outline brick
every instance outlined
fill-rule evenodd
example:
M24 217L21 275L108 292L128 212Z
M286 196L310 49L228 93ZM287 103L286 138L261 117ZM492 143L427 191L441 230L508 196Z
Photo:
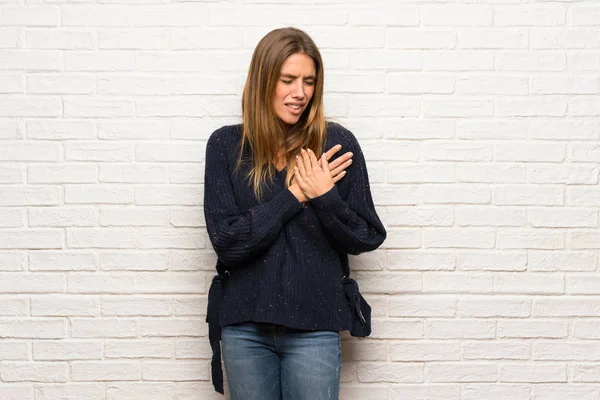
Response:
M491 191L490 187L481 185L466 185L444 184L438 184L434 185L422 185L423 201L426 204L489 204L491 201Z
M457 265L459 270L469 270L474 271L478 270L497 271L522 271L526 269L528 265L528 258L526 253L522 251L515 252L506 250L500 251L468 251L457 251Z
M174 299L174 303L173 305L174 309L173 314L176 316L199 316L206 315L207 307L207 297L203 296L199 297L195 295L185 295L185 297L183 298L178 297Z
M175 349L176 355L174 356L178 359L210 359L212 356L212 351L209 343L205 340L187 340L175 340Z
M102 299L102 316L116 316L120 317L127 316L168 316L172 314L172 302L170 298L152 297L143 297L117 296L109 296L111 297Z
M132 204L134 200L134 193L133 188L129 185L107 184L96 184L92 185L82 184L76 185L65 185L64 191L65 195L65 204Z
M350 67L357 70L403 70L416 71L421 70L423 63L423 52L418 50L398 50L390 49L386 50L378 49L357 49L351 51L350 58Z
M557 185L504 185L493 188L493 203L499 205L520 205L545 206L564 205L564 189Z
M457 4L428 4L421 7L421 22L426 26L491 26L493 18L492 9L489 5L475 5L471 4L467 5Z
M140 252L107 251L107 252L100 252L100 265L101 269L106 271L117 270L146 270L151 271L166 270L169 266L169 254L166 252L148 252L150 251Z
M105 340L104 347L104 355L107 359L114 358L122 359L125 358L172 358L175 352L175 346L172 340L158 340L138 339L134 340L128 339L124 339L120 340Z
M411 29L389 28L387 31L387 35L386 39L388 48L393 49L452 49L456 47L457 41L457 37L454 31L446 29Z
M565 239L563 233L554 230L530 229L503 229L498 231L497 236L496 247L500 249L532 249L536 250L541 249L560 249L565 247Z
M111 50L95 50L91 51L79 50L70 50L65 52L64 59L65 71L85 71L89 72L106 71L133 71L135 63L134 54L121 51Z
M2 143L4 147L0 153L0 161L49 161L58 162L62 157L62 148L59 143L45 142L30 142L26 141L16 142L11 142L7 141Z
M521 385L499 384L496 383L492 384L473 384L471 385L467 384L461 386L461 400L479 400L484 398L497 399L526 400L530 400L530 394L531 390L530 385Z
M600 232L594 230L584 231L576 231L572 230L567 233L567 238L568 248L577 249L596 249L600 248Z
M130 274L111 274L103 273L101 274L93 273L80 272L69 274L67 278L68 292L71 293L130 293L134 292L135 284L135 277Z
M28 215L29 226L34 227L70 227L75 226L82 227L86 227L94 226L97 222L97 216L96 212L93 208L85 207L37 207L35 208L30 208Z
M140 205L164 205L193 206L201 205L203 201L203 187L199 185L181 185L163 186L139 185L135 187L135 204Z
M95 90L95 81L94 77L90 76L71 74L31 74L27 76L27 92L30 94L92 94Z
M16 317L25 316L29 315L29 303L27 299L23 298L15 298L15 296L11 296L7 298L2 298L2 302L0 305L0 316Z
M415 249L421 247L421 235L418 229L414 228L398 229L400 228L387 228L387 237L385 243L380 247L383 249Z
M81 399L92 400L104 400L105 396L105 388L103 384L91 384L85 383L81 384L71 383L66 384L50 385L35 385L35 400L53 400L57 399L66 400L77 400Z
M31 139L54 140L77 139L91 139L95 137L95 128L93 122L89 121L49 120L40 121L30 120L27 123L27 136Z
M386 166L386 183L448 183L456 181L456 170L455 166L449 163L441 163L412 164L406 163L388 163Z
M457 32L457 48L462 49L526 49L528 46L528 34L525 29L513 28L492 29L466 28L459 28Z
M434 251L391 250L388 250L388 260L387 269L392 270L452 270L456 267L455 257L452 252Z
M476 341L465 341L462 345L462 357L468 360L472 359L501 360L528 360L530 356L530 344L510 341L500 341L496 340L492 341L486 341L478 340Z
M566 20L566 8L561 4L551 4L547 5L533 4L523 4L518 6L512 5L494 5L494 24L499 27L520 26L560 26L565 24Z
M134 26L139 27L164 27L193 26L200 26L207 23L209 17L209 13L206 5L202 4L183 3L177 4L165 4L155 5L151 7L136 7L134 10Z
M419 319L409 319L381 320L372 320L372 333L370 337L374 339L422 339L424 336L424 331L423 320Z
M562 318L571 316L586 317L600 317L600 303L597 298L588 296L575 296L571 295L566 298L554 297L542 297L533 299L532 312L532 317L560 317Z
M104 4L100 5L82 4L68 4L62 6L62 26L87 27L93 26L104 27L127 27L133 25L133 20L134 10L131 6L123 5L110 5Z
M595 164L585 165L561 164L560 165L552 164L550 165L528 165L527 170L528 178L531 183L538 184L574 184L593 185L598 183L599 169ZM571 187L567 188L567 195L580 191L582 194L593 189L589 189L576 187ZM568 196L571 202L576 202L580 200L580 197Z
M566 68L566 57L564 52L552 51L538 52L516 51L508 51L498 50L495 56L495 66L497 71L564 71Z
M204 319L198 318L165 318L161 319L155 318L150 319L141 319L137 321L138 325L138 334L142 337L147 337L151 336L158 337L184 336L197 337L202 337L208 335L208 328Z
M530 207L527 213L528 221L531 226L536 227L568 228L571 227L598 227L598 209L571 209L565 208L558 210L550 207L548 208L534 208Z
M34 341L33 346L33 360L63 361L80 360L85 360L102 359L103 341L85 341L65 340L55 341L57 340L47 341Z
M4 383L0 389L0 397L4 400L33 400L34 398L33 385L12 384L8 384Z
M71 252L60 250L62 251L51 252L39 251L29 252L29 269L33 271L66 271L89 270L95 270L97 267L97 263L95 255L89 252Z
M428 381L433 382L496 382L497 366L486 363L468 362L457 362L449 363L433 362L428 365L427 374Z
M546 273L508 273L499 273L494 276L494 285L495 291L505 293L549 294L565 293L565 286L564 277L560 275L550 275Z
M531 339L544 338L553 338L558 339L567 337L568 333L568 325L567 321L541 319L537 318L530 320L523 320L509 319L498 321L498 337L505 338Z
M63 68L63 62L59 50L4 50L0 49L0 71L6 70L51 71L61 71ZM45 116L56 117L60 116L60 101L53 99L10 99L13 101L2 100L1 105L4 110L0 116L5 116L7 112L7 107L10 106L26 114L13 116L34 116L38 117ZM23 110L22 107L29 107Z
M375 274L364 272L355 273L355 278L359 283L362 292L367 293L390 294L395 293L422 291L422 284L421 275L413 273Z
M102 361L75 361L70 363L71 371L71 380L75 382L78 381L136 381L141 379L141 367L139 362L135 361L110 361L104 360Z
M61 339L67 337L65 320L58 318L33 318L21 319L3 318L0 322L0 338L46 339Z
M64 107L64 117L89 118L110 118L133 117L134 107L131 101L127 100L106 99L104 98L77 99L77 100L65 98L63 101Z
M169 222L169 211L166 209L158 209L154 208L150 209L143 209L132 207L102 207L100 210L99 220L100 226L166 226Z
M58 165L46 164L27 165L27 179L28 183L46 183L50 184L55 183L95 183L98 179L97 166L93 164L89 164L79 163L75 164L67 163L62 163Z
M196 162L203 161L206 150L206 142L192 143L186 142L182 143L178 143L137 144L135 149L136 161L155 162Z
M596 319L582 318L584 319L577 319L573 320L572 324L571 337L578 339L600 339L600 330L598 329L600 326L600 321Z
M112 162L117 161L133 161L133 148L131 144L127 143L117 143L86 141L80 141L76 142L70 142L66 144L66 159L70 161L108 161Z
M582 161L595 162L599 159L600 155L600 145L596 144L575 144L571 146L569 158L574 161Z
M429 248L493 248L495 240L495 236L494 232L488 229L474 228L464 228L460 229L452 228L428 228L423 230L423 239L424 247Z
M31 300L31 316L100 316L100 303L98 299L80 296L65 296L50 295L46 296L37 296Z
M490 100L471 100L464 98L438 100L426 98L422 100L422 112L425 117L455 117L474 118L491 117L494 113L494 103Z
M598 396L596 385L574 386L558 386L554 384L549 384L545 385L533 385L533 393L532 400L537 400L546 399L551 400L572 398L585 399L592 399Z
M529 39L531 49L596 49L600 48L600 32L590 29L581 28L559 29L554 27L550 28L530 28Z
M20 74L16 73L0 73L0 93L19 94L23 94L25 91L25 80ZM5 36L6 34L4 29L0 29L0 48L10 46L6 42ZM3 132L0 137L10 138L10 133ZM18 136L16 135L12 137L13 139L18 138ZM18 37L15 33L15 42ZM16 43L14 47L17 47Z
M66 50L93 49L95 41L92 32L64 29L29 29L26 33L26 39L27 47L31 49L61 49Z
M173 49L180 50L209 49L235 49L242 46L242 31L238 28L172 28L170 36L170 44Z
M6 362L0 365L0 375L5 382L19 382L26 381L55 383L66 382L68 374L68 367L67 363L61 362Z
M30 248L41 249L63 249L64 235L61 229L28 229L24 230L4 229L0 233L0 249L26 249Z
M118 49L141 50L150 50L165 49L169 47L169 31L164 29L148 29L147 28L132 30L100 30L98 33L98 49ZM99 91L101 94L105 91Z
M175 389L174 388L174 383L162 382L158 383L140 382L106 382L106 400L133 400L156 397L154 398L166 399L173 398ZM196 390L194 396L204 392Z
M534 383L557 382L567 382L566 365L561 363L535 363L531 362L526 364L509 364L511 363L500 364L498 371L498 380L501 382L521 382Z
M528 269L532 271L595 271L598 264L598 255L592 252L563 252L548 250L550 251L529 251L527 258Z
M98 121L98 137L101 139L117 140L130 139L169 139L169 133L170 125L167 121L153 120L146 120L114 121ZM124 88L120 85L126 83L123 78L113 77L106 77L99 81L99 85L104 85L103 89L115 92L147 90L138 87L138 84L143 83L147 84L150 80L155 81L155 79L149 78L144 78L140 80L135 80L130 78L126 78L132 87L130 88Z
M385 363L381 362L377 363L370 362L368 363L360 363L357 367L358 381L368 383L383 382L406 383L414 383L423 382L425 373L424 370L424 365L421 363L407 363L389 362Z
M131 338L136 337L136 322L130 319L116 318L104 318L100 319L96 318L70 318L70 329L71 337L76 338L88 338L92 339L103 338Z
M463 95L525 95L529 94L529 84L528 79L516 77L498 77L474 76L463 79L458 79L456 82L456 94Z
M423 275L423 291L428 292L455 293L478 293L491 291L493 287L493 276L476 273L452 272L436 272L425 272Z
M492 51L480 50L473 50L475 51L454 49L455 50L423 50L423 70L428 71L490 71L494 69L494 55Z
M394 399L405 399L436 400L443 398L446 400L457 400L460 398L461 386L457 385L448 385L432 383L428 383L423 384L411 385L390 385L390 396ZM367 392L365 392L365 397L369 396ZM387 399L387 397L382 397L382 399Z
M460 352L459 343L454 341L429 341L412 343L408 342L404 343L395 343L391 344L390 357L392 361L417 362L428 361L458 361L460 358Z
M496 322L492 320L461 319L457 320L431 319L426 322L426 333L428 338L435 339L491 339L495 337Z
M10 251L2 251L0 254L0 271L21 271L25 269L26 261L26 256L24 251L20 252L18 251L14 252Z
M129 164L115 164L112 163L99 166L99 181L103 183L167 183L169 180L169 171L168 166L162 165L141 163Z
M4 361L27 361L29 358L30 350L30 346L28 342L22 341L10 341L4 340L0 345L0 357ZM2 395L2 392L0 388L0 395Z
M525 297L521 298L504 296L495 296L492 298L470 297L462 296L458 302L458 311L456 315L466 317L526 317L530 316L531 302Z
M179 360L177 361L152 361L143 363L142 370L142 378L147 381L188 381L209 380L208 372L210 361L185 361Z
M386 96L382 94L376 97L366 96L354 96L350 99L348 111L344 114L353 117L416 117L419 115L420 103L410 96L403 97L395 95ZM334 112L334 116L342 116L343 111ZM331 103L326 102L325 107L331 109Z
M24 226L25 210L12 208L13 209L4 209L0 210L0 228L19 228Z
M45 5L41 6L35 5L20 5L18 6L7 6L2 9L0 13L0 25L11 26L58 26L60 23L60 8L53 5Z

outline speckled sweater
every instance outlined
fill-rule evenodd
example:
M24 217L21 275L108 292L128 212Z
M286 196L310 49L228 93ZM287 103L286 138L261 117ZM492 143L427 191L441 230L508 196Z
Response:
M324 151L339 143L343 146L336 156L353 151L353 163L346 169L347 173L330 191L303 204L285 186L286 169L277 173L272 181L265 184L263 198L258 201L246 177L251 165L250 161L235 172L241 138L241 125L225 126L215 131L209 138L206 149L205 168L204 210L208 235L218 257L216 268L218 273L210 289L207 321L210 325L211 344L213 348L213 382L217 391L223 392L219 345L221 326L251 321L278 324L298 329L339 331L350 329L351 311L345 297L341 279L349 274L348 255L374 250L385 240L386 232L376 213L372 199L364 157L356 139L352 133L338 124L329 123ZM245 151L243 159L250 159L249 151Z

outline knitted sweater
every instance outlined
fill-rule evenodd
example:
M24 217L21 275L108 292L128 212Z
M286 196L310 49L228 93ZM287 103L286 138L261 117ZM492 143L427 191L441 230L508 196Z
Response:
M324 151L340 143L343 148L334 157L349 151L353 153L353 162L346 170L346 175L329 191L304 203L299 202L285 184L286 168L276 174L272 182L267 181L260 202L256 197L247 177L252 162L245 163L235 172L241 138L241 125L225 126L215 131L209 139L206 147L204 209L208 235L218 257L216 268L218 273L210 290L207 322L212 323L212 344L221 337L214 327L251 321L279 324L298 329L339 331L349 329L352 315L342 287L342 278L349 275L348 254L355 254L376 249L386 237L386 231L375 211L370 191L366 166L359 144L352 133L338 124L329 123ZM216 359L213 359L213 383L215 378ZM250 160L250 154L246 148L243 159Z

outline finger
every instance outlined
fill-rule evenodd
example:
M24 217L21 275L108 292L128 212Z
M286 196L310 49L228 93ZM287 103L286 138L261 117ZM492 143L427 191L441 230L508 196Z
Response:
M311 165L310 158L307 151L305 149L301 149L301 152L304 164L305 170L305 175L308 175L311 171Z
M296 162L295 173L299 178L306 176L306 171L303 159L303 157L296 155L295 160L296 158Z
M332 168L332 163L329 164L332 176L336 176L347 168L352 164L352 159L349 159L339 165L339 166Z
M346 171L342 171L342 172L338 174L333 176L333 182L336 183L342 179L346 174Z
M315 167L321 169L320 163L313 151L310 149L308 149L309 157L311 163L311 167L314 169ZM323 158L322 156L321 158Z
M302 188L304 183L304 181L302 177L302 173L300 172L300 168L296 165L294 168L294 178L297 182L299 187Z
M329 164L326 159L324 154L323 156L322 154L321 160L320 158L321 163L321 167L323 170L325 172L329 174L331 173L330 169L329 168Z
M352 158L353 154L352 152L348 152L330 162L329 165L330 169L333 170L335 169L342 164L346 162L350 159Z
M325 153L326 155L326 159L329 160L333 157L334 154L341 150L342 146L339 144L338 144L334 146Z

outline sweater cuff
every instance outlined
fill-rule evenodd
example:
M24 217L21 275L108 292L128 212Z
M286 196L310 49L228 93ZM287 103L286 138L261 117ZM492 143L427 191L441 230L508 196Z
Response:
M323 194L314 198L310 199L311 204L313 204L317 209L322 210L326 209L333 210L343 210L345 203L339 194L336 184L330 190Z
M275 207L281 210L281 218L282 224L286 222L296 214L303 209L303 205L294 195L290 190L286 188L279 193L274 199L276 203Z

